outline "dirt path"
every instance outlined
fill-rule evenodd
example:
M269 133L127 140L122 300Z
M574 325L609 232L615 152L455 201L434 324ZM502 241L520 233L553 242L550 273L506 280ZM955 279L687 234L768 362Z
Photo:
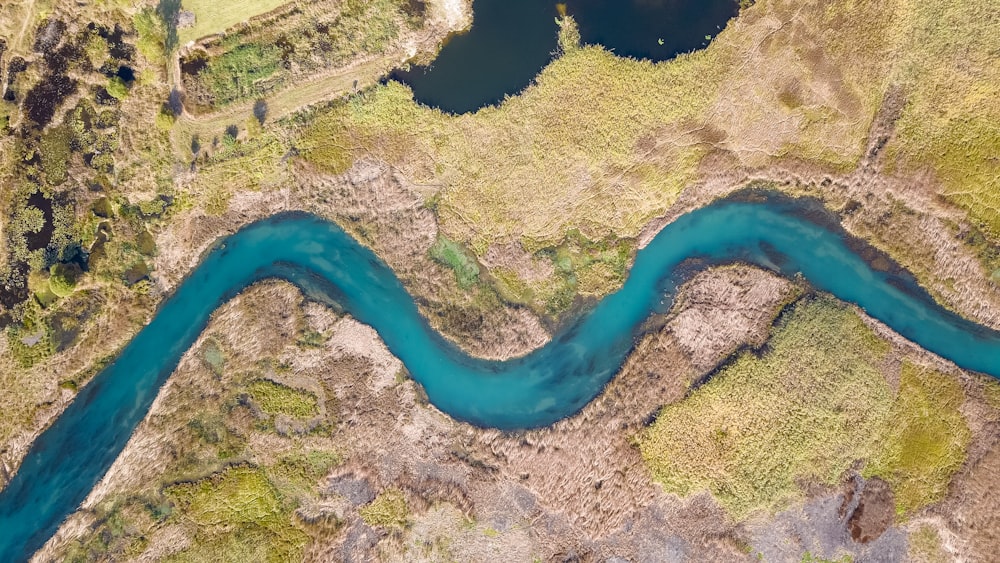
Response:
M28 0L25 9L26 11L20 28L15 39L8 45L5 55L8 61L13 54L25 52L21 49L21 44L23 40L29 24L33 20L34 8L34 0ZM8 77L7 64L0 66L0 96L6 95L8 84Z
M25 34L27 30L28 25L33 18L32 17L34 13L34 0L28 0L26 13L24 18L16 40L15 40L10 50L19 50Z
M327 101L372 84L400 63L398 53L359 62L337 69L311 80L305 81L279 91L265 98L267 106L267 121L278 119L315 104ZM203 140L222 135L227 126L244 124L253 114L254 100L229 106L222 110L208 114L196 116L185 111L180 115L171 135L174 152L181 157L188 157L191 139L196 135ZM173 57L171 81L178 90L183 91L179 81L180 73L177 57Z

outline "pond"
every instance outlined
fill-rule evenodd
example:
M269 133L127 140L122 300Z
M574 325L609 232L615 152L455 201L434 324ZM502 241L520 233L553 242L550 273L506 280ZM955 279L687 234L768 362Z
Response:
M554 20L560 13L556 3L537 0L476 0L473 4L474 22L470 30L450 38L432 64L393 73L389 78L409 84L418 102L452 113L465 113L500 102L507 96L517 94L529 85L540 70L551 61L557 47L558 26ZM582 43L599 44L620 55L662 61L705 46L739 10L736 0L623 0L569 0L561 6L579 23Z

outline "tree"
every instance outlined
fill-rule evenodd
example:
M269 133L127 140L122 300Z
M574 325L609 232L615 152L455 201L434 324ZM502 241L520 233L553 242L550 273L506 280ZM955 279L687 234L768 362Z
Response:
M268 108L267 102L263 99L257 99L253 107L253 114L260 124L263 125L266 119Z

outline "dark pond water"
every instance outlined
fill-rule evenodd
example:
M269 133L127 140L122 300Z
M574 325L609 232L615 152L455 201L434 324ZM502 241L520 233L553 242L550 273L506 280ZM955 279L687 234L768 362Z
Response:
M431 65L393 73L390 78L406 83L411 87L418 102L453 113L465 113L502 101L505 96L517 94L530 84L539 71L550 62L556 49L558 27L555 20L559 13L555 2L539 0L475 0L473 25L470 30L449 40ZM710 37L714 37L738 11L736 0L624 0L566 0L566 11L578 21L583 43L602 45L620 55L661 61L707 45Z
M213 310L255 281L270 278L288 279L314 298L338 303L348 314L376 329L386 345L424 389L431 403L448 415L477 425L508 429L542 427L577 412L598 395L622 365L651 313L667 311L678 284L693 273L692 258L702 267L736 261L756 264L789 276L800 274L817 288L860 306L903 336L965 368L1000 377L1000 333L978 326L938 306L909 274L898 269L874 270L862 256L877 256L876 250L847 236L841 228L798 200L755 195L745 199L718 202L677 218L638 253L623 288L606 297L541 348L525 356L502 362L471 358L432 329L390 267L331 222L303 213L283 214L249 225L212 250L162 305L152 320L80 394L33 444L17 474L0 494L0 562L26 560L79 504L115 460L182 357L207 324Z
M695 2L688 0L566 0L567 12L577 20L583 43L602 45L622 56L659 61L670 59L681 53L687 52L707 46L710 40L725 27L728 20L737 15L738 3L734 0L707 0Z

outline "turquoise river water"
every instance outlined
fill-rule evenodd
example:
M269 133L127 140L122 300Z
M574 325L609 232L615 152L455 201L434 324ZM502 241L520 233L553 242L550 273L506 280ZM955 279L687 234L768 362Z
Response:
M150 407L159 390L206 325L213 310L255 281L279 277L300 286L309 296L335 301L349 314L376 329L392 353L399 357L436 407L455 418L477 425L510 430L545 426L576 412L598 395L621 366L650 314L668 310L676 286L694 271L710 265L738 261L756 264L790 276L800 273L816 288L858 305L908 339L968 369L1000 377L1000 333L969 322L938 306L904 271L874 271L860 255L872 249L849 238L831 218L798 201L772 195L756 195L718 202L682 216L662 230L637 256L624 286L575 319L548 344L526 356L502 362L481 360L466 355L431 329L396 276L380 259L332 223L304 213L283 214L254 223L220 242L162 305L152 321L78 395L61 416L36 440L17 473L0 495L0 561L25 560L51 536L66 516L75 510L114 461Z

